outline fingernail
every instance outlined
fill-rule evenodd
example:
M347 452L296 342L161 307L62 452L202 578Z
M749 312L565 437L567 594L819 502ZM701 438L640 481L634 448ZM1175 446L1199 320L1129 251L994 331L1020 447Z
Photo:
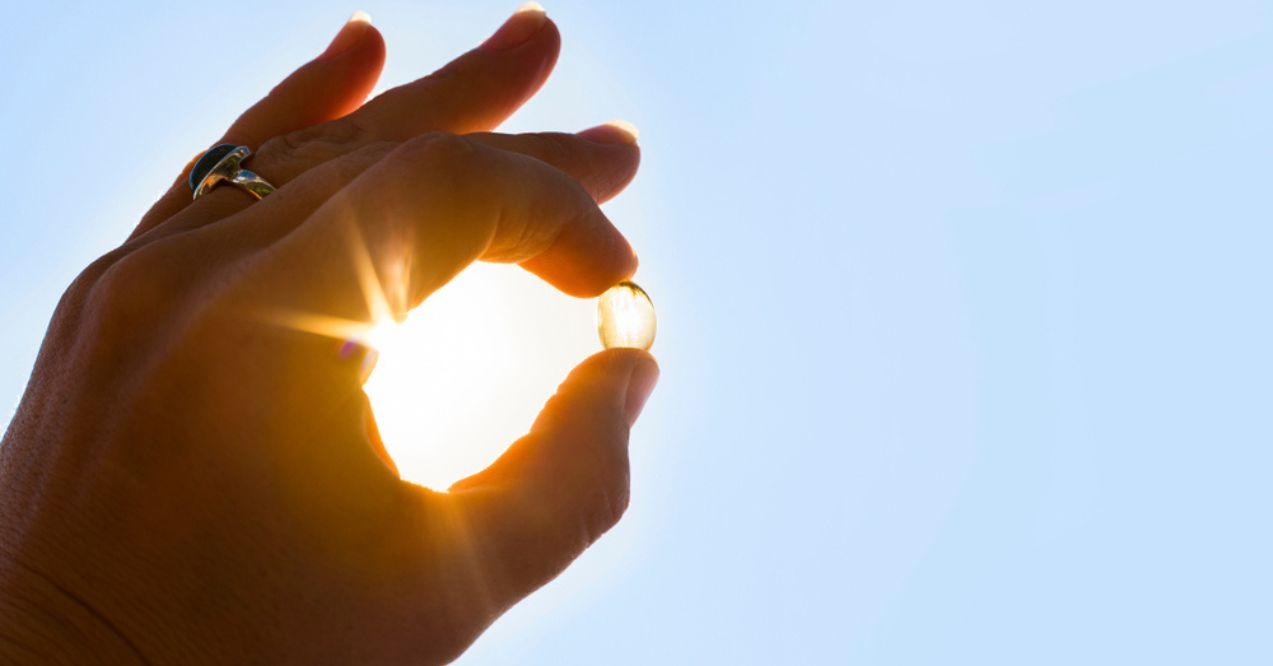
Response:
M635 363L629 379L625 404L625 415L629 428L634 425L657 382L659 375L659 367L652 357L644 356Z
M322 58L335 56L348 50L360 42L365 32L371 24L371 17L366 11L358 10L350 17L320 57Z
M639 133L635 125L627 121L621 120L613 120L604 124L578 132L577 136L596 143L623 145L636 145Z
M502 50L512 48L523 43L540 30L546 21L546 11L538 2L526 2L517 9L494 34L482 44L481 48L493 50Z

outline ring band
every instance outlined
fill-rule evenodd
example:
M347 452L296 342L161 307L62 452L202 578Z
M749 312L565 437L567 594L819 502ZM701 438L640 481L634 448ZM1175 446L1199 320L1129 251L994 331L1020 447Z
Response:
M275 191L275 187L257 174L240 166L251 154L251 150L245 146L236 146L232 144L221 144L205 152L190 171L188 182L195 200L212 189L222 182L228 182L237 186L247 192L258 200Z

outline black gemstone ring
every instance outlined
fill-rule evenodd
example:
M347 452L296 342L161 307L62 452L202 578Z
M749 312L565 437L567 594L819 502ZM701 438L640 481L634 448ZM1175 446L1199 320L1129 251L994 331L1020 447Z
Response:
M223 181L232 183L250 194L256 199L260 199L277 189L255 173L241 167L241 163L251 155L251 150L245 146L236 146L232 144L221 144L205 152L195 164L188 177L188 183L192 190L195 199L205 194Z

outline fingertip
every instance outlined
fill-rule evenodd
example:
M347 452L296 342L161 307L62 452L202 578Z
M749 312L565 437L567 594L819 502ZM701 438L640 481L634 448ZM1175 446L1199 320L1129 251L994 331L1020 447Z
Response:
M382 66L385 59L387 47L383 35L375 26L369 25L365 39L368 51L375 56Z
M641 149L637 141L637 132L634 125L629 129L623 121L613 121L577 132L575 136L598 146L600 151L605 155L606 163L614 167L606 173L609 177L604 183L604 187L593 193L598 202L606 201L619 193L635 178L641 162Z
M596 143L630 146L636 148L638 144L639 132L635 125L627 121L619 120L612 120L600 125L577 132L577 136Z
M386 44L382 33L373 25L368 22L355 21L362 25L357 43L345 52L349 58L357 61L366 66L373 66L377 74L383 66L386 56Z
M631 374L637 365L645 363L653 364L657 370L657 362L650 352L635 348L617 347L599 351L593 354L579 364L571 374L571 380L578 374L600 372L623 374Z
M352 51L366 48L370 49L374 43L383 51L383 38L377 29L372 25L370 15L359 9L345 22L339 31L318 59L323 60L330 60Z
M637 147L636 136L630 133L625 129L614 124L607 123L576 132L576 136L595 143L607 145Z
M660 369L656 360L646 352L642 352L643 356L635 362L629 378L624 410L627 423L629 428L633 427L658 382L660 374Z
M563 392L568 392L570 387L587 386L589 390L600 384L610 385L616 393L625 397L625 404L635 399L643 403L657 382L660 371L659 364L653 355L645 350L633 348L611 348L597 352L580 363L571 373L563 384Z
M232 124L223 137L222 142L232 142L257 147L272 137L341 117L360 107L378 80L385 58L384 41L378 30L365 21L351 19L345 23L324 52L295 71L273 88L267 96L249 109Z
M522 42L505 48L493 49L484 45L476 50L487 55L499 64L507 73L507 83L520 80L529 86L523 91L524 95L519 101L518 106L531 97L547 80L554 68L560 54L561 42L560 30L552 19L545 17L541 26Z
M535 2L527 2L518 7L492 35L480 45L480 49L491 51L501 51L515 48L533 40L552 23L548 18L542 5Z
M311 108L332 105L338 118L360 107L378 80L386 59L386 46L382 35L365 12L359 11L350 17L325 51L307 67L306 77L315 86L321 88L336 86L335 90L321 94L315 93L319 98L310 104Z
M532 86L523 101L536 91L547 79L554 67L560 54L561 40L560 31L553 20L545 16L539 26L526 37L517 43L501 47L491 47L488 40L477 48L477 52L485 55L499 67L505 70L510 78L505 80L511 82L520 78ZM510 21L517 19L520 12L512 17Z
M362 27L358 42L340 55L329 59L342 72L349 84L350 94L345 99L339 115L344 115L360 107L374 88L379 79L386 60L386 45L383 37L379 30L369 23L351 19L351 23L360 23Z
M561 36L559 28L555 22L550 18L548 18L536 39L541 41L544 46L551 49L554 55L553 57L554 63L561 46Z

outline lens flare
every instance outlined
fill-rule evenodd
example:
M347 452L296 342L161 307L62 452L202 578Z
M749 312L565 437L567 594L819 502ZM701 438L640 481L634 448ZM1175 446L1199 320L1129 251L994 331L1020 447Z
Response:
M590 334L590 302L567 296L513 266L480 264L471 266L409 314L403 324L388 321L373 328L365 338L379 353L378 364L363 388L371 400L382 440L404 479L438 490L489 465L515 440L527 432L539 410L572 368L597 347Z
M530 428L540 408L573 367L595 350L589 301L569 297L514 266L474 263L398 323L393 313L406 310L407 260L390 264L391 270L377 271L355 228L348 243L353 271L366 301L367 321L350 320L325 314L278 309L260 313L270 323L333 338L335 351L344 343L358 343L376 350L364 388L370 399L383 444L404 479L437 490L484 468Z

